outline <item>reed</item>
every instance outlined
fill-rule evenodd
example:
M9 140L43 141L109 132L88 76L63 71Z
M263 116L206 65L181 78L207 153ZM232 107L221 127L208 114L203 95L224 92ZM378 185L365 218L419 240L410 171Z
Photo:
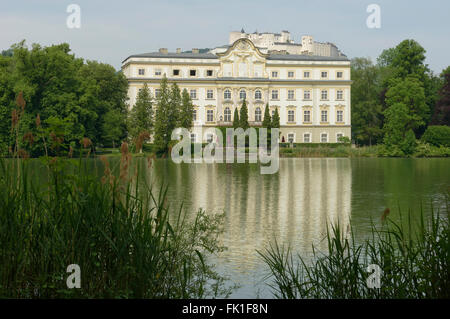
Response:
M450 241L449 210L447 205L446 213L440 214L432 212L431 217L427 220L422 213L419 220L413 221L410 213L406 220L395 221L383 214L385 220L380 228L372 224L371 237L359 244L356 243L354 233L344 234L342 228L339 224L332 226L326 236L328 251L320 252L313 248L312 259L307 259L292 252L291 248L281 246L276 242L258 253L271 271L268 277L275 296L279 298L335 298L339 299L360 298L450 298ZM377 264L382 271L380 288L370 288L366 281L372 273L368 271L368 265Z
M230 291L225 288L225 278L217 274L209 262L209 256L225 249L219 245L218 237L221 232L222 215L209 215L202 211L197 212L193 220L187 219L182 208L176 209L167 204L165 189L161 188L158 196L154 196L150 185L133 177L146 165L131 172L128 153L124 144L118 179L112 172L114 168L108 166L107 159L103 158L104 169L102 179L89 171L84 163L89 159L72 159L52 158L44 162L48 175L37 177L28 160L19 161L0 159L0 297L13 298L197 298L227 296ZM81 271L81 288L68 289L65 282L69 274L66 270L69 264L79 264Z

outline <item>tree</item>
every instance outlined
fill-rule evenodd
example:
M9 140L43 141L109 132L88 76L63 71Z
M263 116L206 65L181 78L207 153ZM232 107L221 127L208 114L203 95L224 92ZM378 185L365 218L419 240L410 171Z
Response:
M278 111L278 108L275 108L275 111L273 116L272 119L271 127L274 128L280 128L280 119Z
M429 116L429 110L426 104L424 89L417 77L413 75L409 75L404 79L400 78L391 80L391 86L386 94L386 103L389 107L399 103L403 104L407 109L407 121L404 125L404 131L406 132L410 129L415 130L426 124Z
M271 119L269 107L268 102L265 107L263 123L262 122L262 127L270 129L271 127Z
M189 130L192 128L193 122L193 113L194 109L192 101L188 92L185 88L182 92L181 103L181 107L178 126Z
M160 85L160 92L156 100L157 104L154 129L155 130L154 137L154 143L158 153L163 153L167 152L171 138L172 131L175 129L179 119L178 114L180 106L181 97L179 87L175 84L169 87L167 79L164 75Z
M355 141L359 144L370 144L378 142L382 136L382 105L379 100L381 71L379 67L372 64L371 60L366 58L354 58L351 63L351 76L353 83L351 92L352 110L351 116L352 128L352 135Z
M128 131L130 136L136 145L137 140L141 133L146 132L149 137L152 133L153 125L153 106L151 94L147 84L144 84L144 86L139 92L137 97L136 102L131 111L129 116L128 125ZM140 146L145 140L139 142Z
M431 124L436 125L445 125L450 126L450 66L443 70L441 74L442 81L443 83L439 91L438 98L432 117Z
M75 57L70 51L70 47L66 43L44 47L34 43L29 50L24 41L10 47L13 54L6 57L0 55L0 123L10 123L10 118L15 98L19 92L23 92L23 96L26 102L26 108L25 113L21 120L21 133L39 134L34 120L39 114L44 129L50 125L47 119L56 118L64 122L68 129L64 131L64 143L73 143L78 144L82 137L87 137L96 144L111 143L110 136L104 131L106 116L111 110L123 115L115 119L122 121L115 124L122 130L123 135L127 134L125 122L127 110L126 104L128 87L128 83L125 77L121 72L117 72L112 66ZM42 140L38 138L30 147L31 156L38 156L45 153ZM10 137L5 140L4 136L9 136L9 125L0 124L0 147L6 143L11 144Z
M105 114L104 119L102 131L103 131L102 139L105 141L109 141L112 143L112 147L115 148L116 143L119 143L121 139L125 137L123 130L118 123L122 123L124 121L123 117L125 116L116 110L112 110Z
M233 124L232 124L234 129L238 128L239 127L240 127L239 115L238 108L235 108L234 113L233 120Z
M248 128L249 128L248 117L248 109L246 104L246 100L244 99L240 110L239 119L239 126L245 130Z
M384 142L387 146L394 147L400 145L405 137L406 132L405 128L408 124L410 120L409 111L407 106L403 103L395 103L388 108L384 111L385 119L385 123L383 129L384 133Z

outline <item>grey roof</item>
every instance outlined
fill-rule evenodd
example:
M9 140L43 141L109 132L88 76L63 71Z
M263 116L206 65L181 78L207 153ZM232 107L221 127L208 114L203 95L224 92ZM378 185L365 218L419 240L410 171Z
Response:
M149 58L176 58L199 59L218 59L217 55L210 53L176 53L172 52L166 53L154 52L149 53L139 54L129 56L127 59L126 58L123 62L130 58L134 57ZM299 61L351 61L345 56L335 56L331 57L325 56L299 55L289 54L269 54L266 60L276 60Z
M301 61L351 61L345 56L320 56L306 55L284 54L272 54L266 59L269 60L280 60Z
M215 55L211 53L191 53L193 52L188 53L184 52L180 53L171 52L167 53L153 52L148 53L138 54L131 55L123 61L123 62L130 58L134 57L149 58L179 58L200 59L216 59L219 58Z

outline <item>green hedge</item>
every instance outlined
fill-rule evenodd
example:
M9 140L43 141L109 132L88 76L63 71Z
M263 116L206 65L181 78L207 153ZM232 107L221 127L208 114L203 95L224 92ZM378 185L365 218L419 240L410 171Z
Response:
M441 146L450 147L450 126L429 126L425 132L422 137L422 141L436 146Z

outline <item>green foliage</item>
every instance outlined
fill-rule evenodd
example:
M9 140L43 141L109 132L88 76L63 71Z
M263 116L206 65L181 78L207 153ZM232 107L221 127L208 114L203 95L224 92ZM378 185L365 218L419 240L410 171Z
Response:
M293 254L290 247L282 247L276 242L263 251L257 251L270 270L272 281L271 286L276 298L291 299L303 298L350 299L358 298L379 299L395 299L450 298L450 278L447 273L450 266L450 236L449 211L447 202L447 212L441 216L433 213L429 221L421 214L419 221L413 221L410 213L407 221L396 222L388 218L384 220L383 225L379 228L372 224L371 235L363 244L356 244L355 235L351 230L345 231L343 226L338 223L326 229L327 250L323 252L313 249L312 262ZM382 269L380 288L374 289L367 284L370 274L367 267L372 264L378 265Z
M126 117L122 113L115 110L111 110L104 115L104 121L102 129L103 134L102 137L103 140L106 145L111 145L114 149L118 143L125 137L123 129L119 124L125 121L124 117ZM110 142L111 144L107 143Z
M185 88L182 92L181 103L181 107L178 126L189 130L192 128L193 124L193 113L194 109L192 101L188 92Z
M442 83L438 94L436 106L434 110L431 123L434 125L445 125L450 126L450 66L442 71L441 78Z
M450 126L428 126L427 130L425 132L421 138L423 142L431 144L431 145L440 146L450 147Z
M407 118L406 123L402 123L405 130L413 129L414 130L426 124L429 117L429 110L426 104L424 90L422 85L416 76L408 76L404 79L391 79L390 86L386 94L386 103L388 107L390 107L395 104L401 103L407 107Z
M187 215L180 209L168 206L166 202L166 190L160 189L160 196L155 197L150 188L142 179L129 180L136 167L138 172L147 168L147 160L130 162L123 152L119 172L116 165L112 166L107 160L94 172L86 166L85 162L56 158L45 167L35 160L18 162L0 159L0 265L0 297L5 298L205 298L226 297L230 291L223 286L225 278L217 273L209 261L210 256L225 249L219 243L219 236L223 229L223 215L210 215L200 210L188 220ZM65 282L69 274L66 270L69 264L78 264L81 270L81 289L68 289ZM48 174L39 174L43 170Z
M155 119L155 125L154 144L159 155L167 152L170 144L172 131L176 128L179 123L180 118L179 117L181 105L181 95L179 87L175 83L170 86L169 87L167 79L164 75L160 85L160 93L156 99L157 105Z
M265 107L263 123L262 122L262 127L270 129L271 127L271 119L269 107L268 102Z
M280 128L280 119L278 111L278 108L275 108L275 111L273 116L272 119L271 127L274 128Z
M380 67L373 65L370 59L364 58L354 58L351 63L351 77L353 81L351 92L352 110L351 116L352 130L352 135L357 144L370 145L379 142L382 136L382 105L379 96L381 88L380 85L382 75Z
M383 129L385 133L384 139L384 143L389 146L399 145L403 140L405 136L405 128L408 123L409 119L410 119L408 109L406 105L402 103L395 103L383 112L386 120Z
M152 133L153 125L153 103L150 91L146 83L144 86L139 92L137 97L136 102L131 111L129 115L128 126L128 130L130 138L134 140L138 139L139 135L144 132L148 133L148 137Z
M126 106L128 83L124 75L108 65L90 61L86 62L70 53L69 44L52 45L47 48L34 43L29 50L23 41L11 47L14 55L7 57L0 57L0 145L0 153L5 154L3 146L11 146L12 141L9 135L11 124L11 112L14 106L16 96L22 91L26 104L25 113L21 122L21 134L30 133L37 135L37 129L34 119L39 115L44 126L48 124L46 120L52 117L62 119L69 125L64 140L64 144L77 143L83 137L87 137L96 144L110 142L104 123L106 114L112 110L124 115L128 112ZM45 154L43 141L37 140L33 146L32 153L36 156ZM125 116L121 116L121 122L115 124L125 135L126 130L125 123Z
M242 105L240 109L239 120L239 127L243 128L245 130L249 127L248 118L248 109L246 104L246 100L244 99L242 103Z
M232 126L234 127L232 128L236 128L240 127L239 115L238 108L235 108L234 113Z

